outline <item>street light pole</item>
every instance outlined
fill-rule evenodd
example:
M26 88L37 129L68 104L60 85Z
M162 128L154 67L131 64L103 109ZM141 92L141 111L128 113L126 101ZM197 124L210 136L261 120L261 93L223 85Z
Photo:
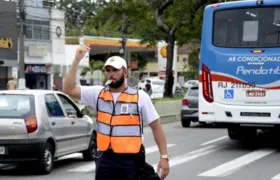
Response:
M127 41L127 30L128 26L127 21L127 15L125 13L125 0L122 0L122 5L123 9L122 18L124 21L124 22L121 27L122 35L122 40L120 41L121 43L120 54L122 54L122 56L125 60L127 64L128 67L129 65L129 61L127 47L126 45ZM130 70L129 68L128 75L128 79L130 76Z

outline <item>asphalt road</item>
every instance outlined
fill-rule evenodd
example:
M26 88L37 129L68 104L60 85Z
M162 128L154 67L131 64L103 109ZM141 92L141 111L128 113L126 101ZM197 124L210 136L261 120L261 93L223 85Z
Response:
M194 124L191 128L182 128L179 122L176 122L163 125L167 136L169 151L171 158L170 164L171 168L170 174L166 180L184 180L188 179L195 180L232 180L241 179L268 180L272 179L276 180L280 179L280 153L278 152L280 141L280 137L278 134L278 139L273 138L274 136L270 133L264 133L259 135L257 139L257 143L251 145L229 140L225 129L208 125L198 125ZM95 169L93 162L83 162L82 158L80 154L74 154L58 160L55 164L55 168L50 175L41 176L32 174L29 170L33 167L28 167L24 170L20 170L12 167L8 169L0 171L0 179L7 180L39 180L93 180ZM145 143L147 154L147 161L151 164L156 166L159 155L150 129L146 127L145 132Z

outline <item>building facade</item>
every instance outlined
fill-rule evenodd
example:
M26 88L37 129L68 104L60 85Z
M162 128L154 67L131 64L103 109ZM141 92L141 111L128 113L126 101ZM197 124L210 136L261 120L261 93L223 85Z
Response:
M0 75L0 90L7 89L7 87L8 81L14 79L12 78L17 78L18 50L18 41L17 14L17 5L15 2L1 1L0 2L0 12L2 12L0 20Z
M53 69L52 74L53 78L53 84L55 88L55 89L62 90L63 86L63 80L65 76L66 72L65 73L66 65L66 54L65 49L66 51L65 42L65 21L64 23L65 12L60 10L54 9L53 8L51 15L51 20L52 18L51 25L51 33L52 49Z
M24 45L25 47L25 75L26 87L30 89L50 89L52 85L51 68L52 70L52 59L51 24L51 12L52 10L50 6L45 6L43 0L25 0L24 3L26 16L25 21L26 28Z
M25 23L26 27L25 42L25 73L26 87L32 89L53 89L53 85L55 80L61 80L61 72L62 64L65 64L65 51L64 26L65 22L64 15L64 11L58 10L53 8L52 3L46 0L25 0L25 6L26 18Z

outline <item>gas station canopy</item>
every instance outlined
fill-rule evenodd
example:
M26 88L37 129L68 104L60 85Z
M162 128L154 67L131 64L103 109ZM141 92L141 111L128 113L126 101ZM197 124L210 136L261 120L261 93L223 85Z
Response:
M117 53L120 51L121 47L121 38L113 38L103 37L87 36L84 36L80 37L65 37L65 43L68 44L80 44L80 40L84 42L84 44L90 45L91 46L91 50L90 54L94 55L98 54L111 53ZM143 51L141 52L150 51L155 51L157 50L157 46L149 46L149 44L140 44L140 40L138 39L127 39L126 44L127 51L132 52L136 52Z

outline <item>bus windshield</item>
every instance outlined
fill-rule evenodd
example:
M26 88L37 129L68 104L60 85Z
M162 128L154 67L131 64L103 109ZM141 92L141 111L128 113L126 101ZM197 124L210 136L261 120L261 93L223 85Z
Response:
M254 48L277 47L280 45L280 7L263 7L259 8L254 8L231 9L223 10L219 10L214 13L213 39L213 45L218 47L241 48Z

